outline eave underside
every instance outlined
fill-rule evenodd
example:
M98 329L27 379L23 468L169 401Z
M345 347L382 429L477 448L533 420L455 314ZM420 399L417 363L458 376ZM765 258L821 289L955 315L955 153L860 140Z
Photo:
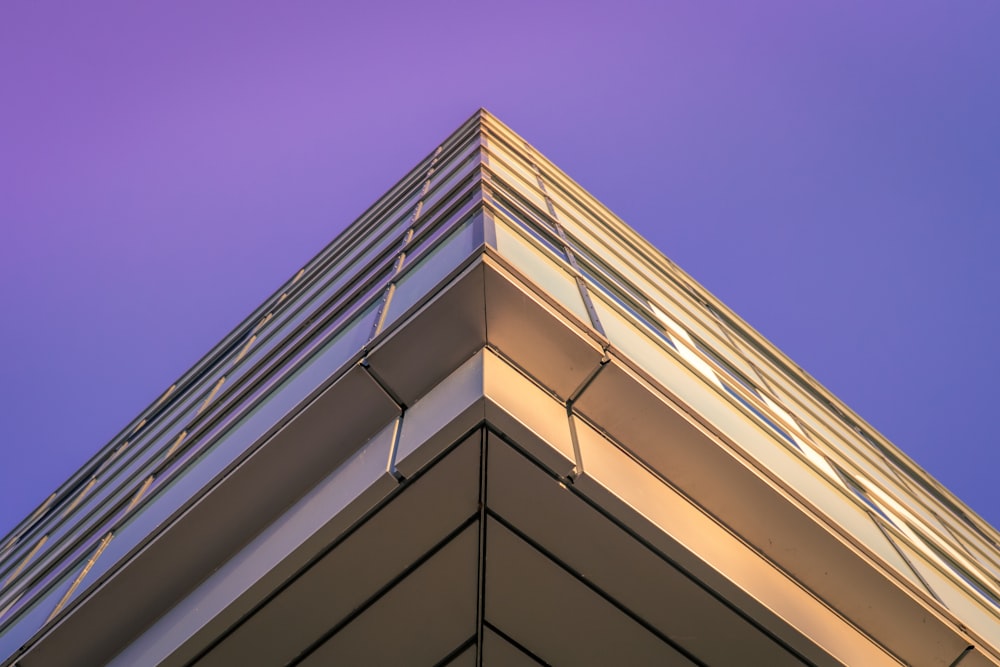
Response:
M360 360L339 372L312 404L134 557L131 563L27 651L17 663L23 666L106 662L117 654L113 664L658 664L952 664L969 643L757 471L731 452L575 322L572 315L546 302L496 258L482 256L455 273L448 287L415 307ZM797 534L818 544L816 557L843 560L844 576L789 571L760 538L766 526L777 540ZM894 605L885 623L863 613L864 600L883 594ZM868 572L869 590L840 592L858 572ZM113 610L124 620L115 629L94 624ZM966 654L961 665L990 664L981 653ZM280 507L261 511L270 496L287 499ZM154 578L172 563L176 570L162 583Z

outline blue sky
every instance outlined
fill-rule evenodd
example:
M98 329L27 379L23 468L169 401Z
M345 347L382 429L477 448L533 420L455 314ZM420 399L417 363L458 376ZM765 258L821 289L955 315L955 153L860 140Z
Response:
M0 10L0 293L4 309L0 337L0 533L6 533L155 397L472 112L484 105L561 167L986 518L1000 524L995 472L1000 456L992 423L1000 365L998 222L1000 211L1000 6L992 2L754 2L395 3L257 2L149 3L7 3Z

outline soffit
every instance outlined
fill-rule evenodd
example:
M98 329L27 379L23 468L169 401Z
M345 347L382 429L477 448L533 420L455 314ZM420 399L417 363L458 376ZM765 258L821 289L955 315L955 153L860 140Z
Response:
M273 521L315 484L351 456L353 451L398 414L398 407L361 367L353 366L309 400L309 404L266 438L266 445L251 449L251 453L208 484L210 491L195 497L171 516L162 518L161 527L123 559L125 564L111 571L66 617L49 630L17 663L23 667L89 664L102 664L121 649L123 643L154 621L263 528Z
M354 367L330 388L330 401L314 412L315 420L282 446L277 438L230 474L231 479L267 489L267 460L277 465L294 465L285 459L290 452L325 452L318 460L305 456L295 469L320 477L331 469L315 463L341 461L400 410L387 396L407 397L395 455L396 473L405 481L380 512L396 505L421 479L458 452L452 445L484 420L518 448L518 454L547 475L513 493L501 494L505 482L499 478L497 491L489 495L489 517L468 515L463 520L477 522L476 531L503 536L494 546L510 546L510 551L493 552L486 541L487 573L490 553L498 553L494 560L523 559L526 573L558 570L569 575L549 593L579 598L578 608L592 614L563 626L550 648L517 629L502 627L506 606L483 607L496 613L495 634L528 657L548 652L582 636L594 640L593 631L578 632L606 615L628 635L637 632L637 658L655 654L669 663L665 655L719 651L726 660L726 642L713 642L686 622L696 618L708 619L732 638L734 651L760 651L781 665L784 654L804 656L819 665L828 660L835 634L822 638L773 605L777 603L804 605L820 616L833 613L757 552L780 564L780 554L766 550L770 539L793 539L803 529L803 548L811 547L807 538L817 537L820 547L807 554L829 559L838 575L821 577L845 605L871 599L868 594L886 583L874 578L871 590L857 591L840 566L867 568L862 576L882 576L758 471L749 466L662 392L617 359L607 363L600 345L570 317L490 256L472 260L443 291L417 305L401 317L402 324L383 337L368 357L369 370ZM280 602L266 591L253 602L242 600L236 618L218 632L223 641L216 647L202 636L185 647L208 660L230 640L238 656L243 648L237 637L267 636L268 606ZM366 600L397 600L383 603L367 618L400 619L392 609L418 604L405 594L387 595L437 553L431 549L394 566L397 574L384 574ZM440 510L424 510L415 502L415 517L381 533L391 537L393 547L376 541L358 548L360 553L378 554L395 550L395 541L412 532L427 539L436 534L426 521ZM932 650L923 654L956 657L965 646L952 650L962 638L943 630L939 619L930 616L931 626L921 637L909 637L917 651L925 641ZM138 560L128 576L145 585L152 573L153 556L165 562L193 544L178 527L174 529L178 540L170 550L152 545L146 561ZM79 645L51 641L25 658L23 665L60 664L58 660L42 662L42 657L79 658ZM888 656L836 613L832 616L858 652L875 656L863 664L878 664ZM609 554L572 540L611 531L602 521L610 521L622 533L617 537L595 538L617 546L610 554L634 554L616 561ZM688 548L697 534L714 531L737 559L726 561L706 543L699 552ZM515 502L522 497L548 497L554 487L575 495L578 509L561 509L561 498L526 507ZM592 378L573 406L625 448L619 446L568 413L561 397L575 394ZM311 595L321 587L305 587L289 608L311 609L337 596L331 591L315 600ZM146 601L134 590L119 613L128 615L127 601L141 605L131 621L148 623L141 614L162 613L164 602L142 608ZM655 513L668 499L690 510L687 525ZM639 570L636 542L652 552L648 573L631 581L614 581L616 569L626 580ZM511 585L509 605L535 609L532 588ZM316 643L331 631L330 639L340 634L334 620L316 637L292 641L299 652L322 646ZM796 573L809 586L816 584L815 562L788 554L791 563L807 568ZM247 507L231 500L224 505L244 520L253 516L262 528L271 519L243 511ZM889 624L899 621L875 616L864 628L881 638ZM366 415L363 388L378 388L377 414ZM206 508L227 498L224 484L198 504ZM231 549L225 529L215 535L203 530L203 539ZM749 582L769 579L787 586L750 591ZM111 640L122 642L122 633L104 630L101 651L108 651ZM467 648L460 643L436 659L460 659ZM259 632L239 630L259 613L264 629ZM321 547L316 558L332 557L343 545L335 537L327 556ZM663 481L674 485L710 512L703 512ZM471 527L458 522L446 544ZM614 456L624 457L630 467L609 465ZM669 599L675 607L658 609L658 598ZM902 609L914 603L895 591ZM426 390L431 382L420 376L429 373L440 382ZM431 571L451 572L452 560L447 567L429 566ZM191 526L211 526L208 515ZM900 622L893 634L915 626ZM463 342L458 330L471 337L475 344ZM411 590L426 590L418 577ZM157 541L161 547L169 542L170 532ZM605 582L598 593L593 586L602 576ZM312 559L303 573L323 562ZM78 614L76 629L88 627ZM344 450L326 448L337 441ZM86 648L88 638L74 635ZM690 610L688 614L668 613L677 609ZM246 658L257 654L247 647ZM517 474L514 489L523 482ZM146 634L159 632L155 624ZM291 476L300 484L307 478ZM361 620L360 615L342 628ZM361 384L342 381L349 377Z
M205 666L254 662L310 664L435 664L446 658L463 663L476 639L477 616L482 608L484 664L549 664L602 665L611 662L658 665L726 664L730 659L780 665L802 664L794 655L691 580L660 554L642 544L520 451L492 434L483 439L478 431L415 476L393 499L234 627L195 664ZM478 507L481 480L485 482L487 505Z

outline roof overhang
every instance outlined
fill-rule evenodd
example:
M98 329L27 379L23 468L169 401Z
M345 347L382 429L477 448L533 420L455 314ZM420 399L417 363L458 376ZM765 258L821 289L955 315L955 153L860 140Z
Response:
M101 663L126 664L225 664L284 660L327 661L373 650L371 662L465 660L478 641L498 663L506 653L579 664L600 663L610 641L619 663L685 664L685 654L711 664L800 664L949 664L965 652L969 640L879 563L705 421L485 246L436 290L331 377L287 422L174 516L119 569L17 659L22 667ZM994 664L974 652L961 665Z

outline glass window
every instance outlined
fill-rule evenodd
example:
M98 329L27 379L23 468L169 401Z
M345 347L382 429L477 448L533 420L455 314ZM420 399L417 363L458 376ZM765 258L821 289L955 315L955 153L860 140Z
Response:
M866 490L848 473L839 466L835 466L836 471L845 484L848 489L872 511L891 524L895 525L895 523L880 505L874 502L869 496Z
M442 242L443 238L452 232L456 226L456 220L462 220L480 208L478 197L473 196L473 192L463 192L460 196L449 202L447 215L436 216L417 231L413 229L408 231L403 249L402 262L397 258L398 273L404 272L406 268L419 261L428 250Z
M341 276L326 285L325 289L286 320L265 340L260 342L247 361L247 365L256 365L280 348L287 349L294 347L307 334L307 327L315 328L317 323L325 320L338 311L343 309L350 301L359 298L358 291L364 294L377 285L379 290L383 288L390 275L390 264L396 254L382 254L379 262L371 265L368 270L355 277ZM398 237L392 244L393 253L398 253L399 243Z
M479 162L479 146L473 146L467 151L468 155L463 156L457 166L447 174L439 173L432 179L430 194L425 200L424 210L428 211L445 198L451 195L455 186L461 181L475 173Z
M81 589L81 585L87 577L96 562L112 539L113 533L108 533L102 539L94 552L79 571L73 581L69 588L63 595L50 614L46 622L54 617L74 598L76 593Z
M971 574L969 570L964 567L951 558L938 548L929 540L924 540L925 543L944 565L945 565L971 588L996 608L1000 611L1000 597L988 586L984 583L984 579L979 576Z
M534 170L527 164L528 160L523 159L518 151L503 150L495 144L487 147L489 164L494 167L498 166L515 174L520 181L533 188L540 189L538 176Z
M6 641L8 637L23 637L22 642L37 631L49 615L57 600L61 599L82 567L95 552L96 544L91 542L77 546L64 560L64 568L51 568L40 577L36 577L27 588L23 585L8 590L0 599L0 647L7 647ZM7 655L1 651L0 655Z
M403 313L432 291L434 287L471 255L478 245L476 241L477 237L470 218L463 222L438 245L432 248L417 260L396 282L396 287L388 304L382 328L386 327Z
M492 180L498 180L516 187L519 193L524 197L534 206L543 211L549 210L543 197L539 193L536 179L532 178L530 182L525 182L523 178L518 177L503 164L494 158L489 157L487 161L487 166L493 176Z
M105 523L108 510L119 505L134 493L134 488L128 489L130 481L142 476L148 475L158 460L145 453L133 456L124 467L119 467L114 476L115 483L108 482L96 488L100 489L82 503L81 512L88 512L83 520L63 521L46 546L51 551L50 545L55 544L59 547L45 558L45 563L52 563L58 560L64 560L64 551L78 539L92 530L99 523ZM179 449L180 439L174 439L169 451L171 455ZM147 448L147 452L155 453L157 447ZM363 341L357 345L359 350Z
M234 360L233 363L234 366L240 362L257 339L257 335L251 335L251 336L242 348L240 352Z
M47 515L57 497L58 493L52 493L29 517L26 521L23 522L23 527L4 545L4 552L14 546L20 539L24 537L36 527Z
M226 380L226 376L221 376L218 380L202 403L198 409L197 414L201 414L208 406Z
M590 316L584 304L578 287L568 268L564 268L539 247L532 243L512 226L504 222L502 218L496 218L497 251L530 280L535 282L547 293L576 316L582 323L590 323Z
M569 245L579 265L587 267L588 271L596 275L600 275L603 279L626 299L638 304L649 305L649 300L632 285L606 263L593 254L581 244L572 238L568 238Z
M163 403L173 392L176 388L177 384L172 384L166 391L157 401L154 405L154 407L157 407Z
M131 442L129 441L125 441L113 450L109 456L105 458L105 459L95 473L95 475L103 477L109 466L117 460L119 456L120 456L129 449Z
M578 264L581 273L590 286L598 290L619 306L664 343L671 347L676 348L675 344L660 325L654 323L653 319L648 316L644 310L624 293L618 289L602 275L592 270L585 264Z
M7 577L2 586L6 588L14 580L48 540L48 535L43 535L36 543L35 545L21 561L11 574Z
M656 304L650 303L650 306L659 322L666 327L667 332L674 342L674 346L685 360L705 378L715 385L721 388L722 384L714 368L695 351L695 342L691 335L669 315L659 308Z
M567 258L563 249L562 244L556 237L554 232L530 223L525 219L512 212L508 202L498 195L487 198L491 206L509 221L526 231L540 244L550 251L553 255L563 260Z
M60 518L63 519L71 513L98 481L97 477L93 477L85 486L74 498L64 510Z
M117 537L107 545L102 557L94 564L89 576L91 580L96 580L156 529L186 502L234 461L320 386L354 354L361 350L366 341L374 315L375 304L370 304L339 333L319 347L309 359L290 375L281 378L277 386L265 389L266 394L259 403L243 415L220 437L189 459L193 462L171 478L161 475L159 479L166 483L145 494L145 503L138 493L124 513L128 518L115 532Z
M615 349L623 354L674 391L678 391L678 386L687 387L691 382L701 384L703 381L685 368L683 373L674 372L675 368L683 368L671 357L663 358L670 353L664 352L664 347L674 347L661 336L656 335L652 329L639 325L620 308L615 306L620 305L602 292L592 295L593 305L605 331L605 335ZM666 382L668 374L673 376L673 385Z
M923 477L921 473L891 446L883 445L877 438L870 436L843 411L815 389L810 383L802 378L800 373L759 343L728 315L714 308L715 317L736 335L757 355L776 371L772 376L773 380L784 386L787 392L807 397L824 412L832 417L843 429L855 433L854 437L847 435L842 438L835 438L839 443L842 439L848 441L859 438L898 470L912 483L953 515L988 544L996 549L998 543L971 519L963 509ZM825 424L826 428L837 429L833 424Z
M997 608L992 596L981 596L972 585L965 581L961 574L945 564L937 563L933 565L930 558L903 542L898 542L899 546L937 595L944 605L962 619L962 623L995 644L1000 641L1000 619L997 614ZM963 581L964 585L955 580ZM950 577L945 575L950 572Z
M692 339L696 347L700 351L714 363L715 367L723 371L730 379L734 380L738 383L751 394L758 397L761 395L757 387L742 373L736 369L729 363L718 355L710 348L701 341L697 339Z
M29 596L36 591L30 591L18 600L8 613L8 626L0 631L0 655L7 656L12 655L39 630L48 618L57 601L63 597L74 581L75 570L70 570L53 586L36 598ZM32 599L30 606L22 610L22 606ZM14 616L16 612L20 612L18 616ZM5 619L0 619L1 625Z
M799 450L798 444L790 434L779 426L776 423L729 385L724 383L723 385L728 394L737 400L741 405L755 416L794 447Z

